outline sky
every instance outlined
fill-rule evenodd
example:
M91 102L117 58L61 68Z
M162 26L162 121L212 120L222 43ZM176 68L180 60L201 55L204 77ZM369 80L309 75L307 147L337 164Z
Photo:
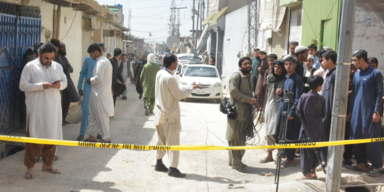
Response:
M168 36L169 26L169 19L171 12L170 8L173 0L97 0L99 4L104 5L112 5L119 4L123 5L124 21L124 26L128 27L128 22L129 10L131 10L132 19L131 22L131 34L137 37L146 39L146 42L165 42ZM176 7L187 7L187 9L181 9L180 12L181 27L180 28L180 36L182 37L191 35L192 23L192 16L193 0L175 0ZM151 31L152 37L148 36ZM195 8L197 11L197 2Z

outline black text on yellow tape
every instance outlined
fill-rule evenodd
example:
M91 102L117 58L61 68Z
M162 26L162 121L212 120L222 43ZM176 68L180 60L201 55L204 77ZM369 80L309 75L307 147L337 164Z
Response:
M137 150L162 150L185 151L202 151L225 150L241 150L264 149L277 149L300 148L316 148L341 145L359 144L377 142L384 142L384 138L361 139L355 140L347 140L324 142L319 142L297 143L282 144L259 146L237 146L233 147L221 146L192 146L188 145L172 146L153 146L145 145L123 144L114 143L84 142L80 142L64 140L39 139L35 138L14 136L0 135L0 140L14 142L18 142L38 144L69 146L91 147L100 148L122 149Z

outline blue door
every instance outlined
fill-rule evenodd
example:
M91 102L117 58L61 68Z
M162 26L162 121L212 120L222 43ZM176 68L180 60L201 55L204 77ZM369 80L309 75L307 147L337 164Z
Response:
M23 59L26 52L33 50L33 44L40 41L41 27L40 11L35 8L18 6L4 3L0 3L0 86L0 135L25 126L22 122L25 122L25 103L23 93L20 91L19 86L20 78L23 67L25 64Z

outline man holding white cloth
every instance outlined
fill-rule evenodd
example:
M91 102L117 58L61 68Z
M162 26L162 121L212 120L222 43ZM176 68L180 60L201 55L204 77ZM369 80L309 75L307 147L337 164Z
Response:
M159 71L156 76L155 91L155 121L158 137L158 141L157 145L180 145L180 133L181 129L179 100L183 99L190 95L194 89L201 87L201 85L192 84L192 87L184 91L181 91L173 74L178 64L178 58L173 54L168 53L164 57L164 69ZM179 151L157 151L157 162L155 166L155 171L168 172L168 175L174 177L184 177L187 175L180 172L177 168L179 160ZM170 165L169 169L163 164L162 159L167 152L169 153Z

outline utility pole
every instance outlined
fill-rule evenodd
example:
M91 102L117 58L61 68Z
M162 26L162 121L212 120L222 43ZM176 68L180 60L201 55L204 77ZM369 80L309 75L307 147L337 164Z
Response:
M200 15L197 15L196 19L197 18L196 34L196 41L198 37L199 28L201 27L199 27L200 25L199 26L200 20ZM198 7L197 14L201 13L200 12L200 4L201 0L198 0Z
M194 31L195 23L195 12L194 14L195 6L195 0L193 0L193 7L192 11L193 17L192 15L193 25L192 32L192 36L194 39L195 43L193 44L195 44L194 46L196 49L197 43L197 38L195 36L195 29Z
M340 23L339 34L338 52L336 74L333 103L331 128L330 141L344 140L346 118L347 114L348 94L348 85L350 70L350 64L352 49L352 39L354 27L355 10L356 0L342 0L342 11ZM328 149L328 157L325 192L333 192L340 191L340 186L343 150L343 146L330 146Z

